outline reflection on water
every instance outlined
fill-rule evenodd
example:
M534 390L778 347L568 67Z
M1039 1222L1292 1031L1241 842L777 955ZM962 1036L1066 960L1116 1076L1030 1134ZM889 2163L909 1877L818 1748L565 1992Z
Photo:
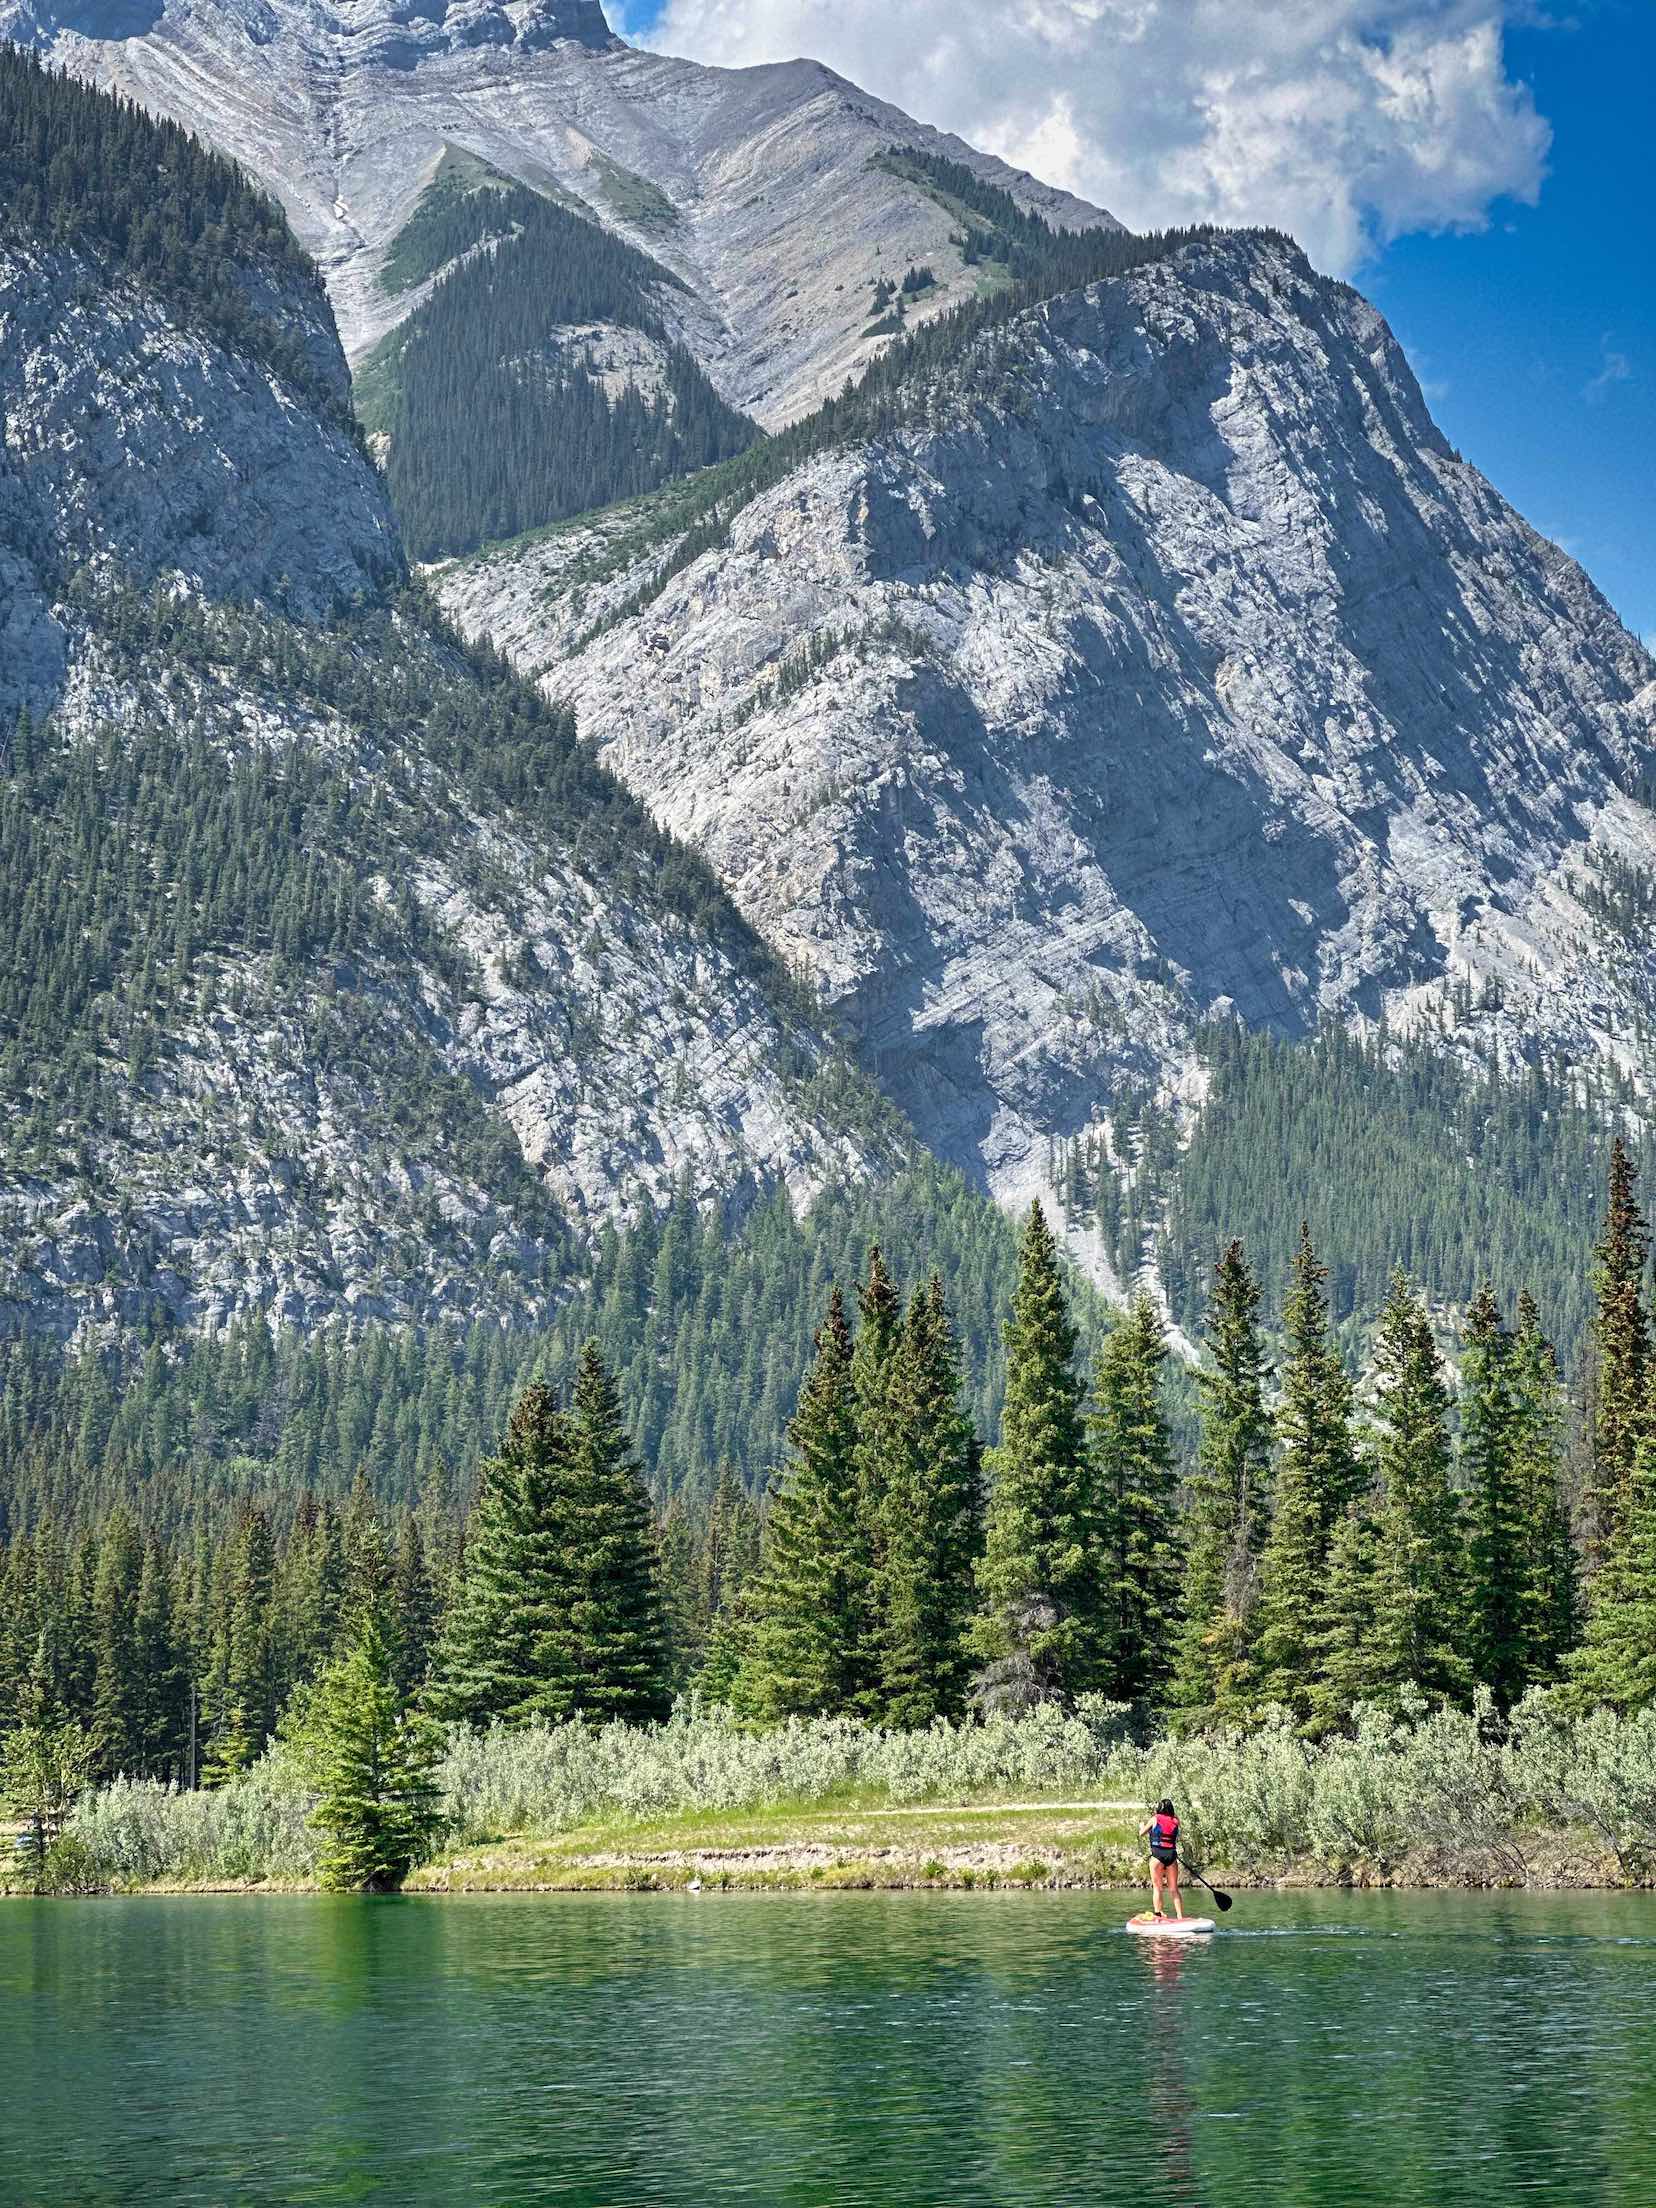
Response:
M1180 1981L1198 1941L1182 1936L1144 1938L1138 1942L1152 1976L1154 2005L1150 2053L1149 2116L1161 2161L1157 2187L1163 2198L1175 2203L1200 2203L1203 2197L1197 2178L1193 2143L1193 2106L1183 2050L1183 2014L1179 2000Z
M1244 1896L1216 1939L1185 1944L1125 1937L1122 1896L929 1896L425 1901L203 1900L6 1904L0 1917L0 2203L101 2208L101 2204L445 2203L478 2208L704 2208L725 2201L840 2208L1067 2208L1141 2194L1202 2208L1501 2208L1510 2201L1630 2208L1656 2203L1656 2105L1647 2027L1656 1970L1656 1903L1645 1897Z

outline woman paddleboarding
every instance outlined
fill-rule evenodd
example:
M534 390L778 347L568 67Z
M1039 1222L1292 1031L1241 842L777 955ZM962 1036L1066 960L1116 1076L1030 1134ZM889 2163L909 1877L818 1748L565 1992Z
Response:
M1146 1825L1140 1828L1139 1838L1148 1839L1151 1865L1152 1913L1158 1919L1165 1917L1164 1899L1170 1899L1174 1918L1182 1919L1184 1914L1179 1882L1179 1862L1177 1850L1179 1823L1172 1801L1164 1798Z

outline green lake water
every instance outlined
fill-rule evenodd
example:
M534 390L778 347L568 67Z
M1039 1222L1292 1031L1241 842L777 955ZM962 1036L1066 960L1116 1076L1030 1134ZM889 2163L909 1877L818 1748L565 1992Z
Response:
M202 1899L0 1903L0 2203L226 2203L591 2204L938 2204L938 2208L1124 2202L1503 2208L1509 2202L1656 2204L1656 1898L1243 1894L1219 1938L1181 1948L1122 1935L1130 1897L1111 1895L741 1897L715 1896L362 1901Z

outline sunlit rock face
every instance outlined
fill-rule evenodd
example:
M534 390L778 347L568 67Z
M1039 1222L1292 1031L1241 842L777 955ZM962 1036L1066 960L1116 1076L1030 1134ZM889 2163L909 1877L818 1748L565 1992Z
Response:
M1571 559L1537 535L1443 439L1380 315L1281 241L1236 237L1051 302L983 342L913 429L815 457L740 512L728 534L634 615L606 628L673 544L590 587L609 523L442 569L437 585L457 620L493 638L576 712L608 763L714 863L751 920L839 1006L926 1139L1007 1196L1044 1184L1053 1141L1086 1127L1128 1080L1179 1086L1200 1024L1223 1012L1294 1035L1327 1018L1449 1023L1515 1060L1544 1048L1630 1061L1656 978L1656 953L1606 934L1593 893L1618 866L1656 867L1656 819L1627 793L1648 763L1656 669Z
M281 198L296 232L322 265L348 355L356 362L415 302L378 281L387 250L450 149L475 155L505 175L571 203L649 252L684 286L663 299L669 322L727 399L771 427L816 405L877 351L870 301L877 280L924 263L939 278L922 311L933 314L974 291L979 273L963 265L956 218L923 192L874 164L891 147L922 144L947 152L1059 223L1111 218L925 126L809 60L729 72L635 50L610 36L597 0L455 0L453 5L324 4L324 0L119 0L53 7L44 0L0 0L0 35L35 43L66 67L179 120L243 162Z

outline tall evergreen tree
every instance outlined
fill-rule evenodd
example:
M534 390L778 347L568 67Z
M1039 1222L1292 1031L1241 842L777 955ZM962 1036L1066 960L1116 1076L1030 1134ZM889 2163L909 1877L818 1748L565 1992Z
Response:
M1524 1627L1524 1675L1530 1683L1556 1681L1564 1659L1578 1637L1577 1560L1563 1494L1565 1404L1556 1355L1543 1332L1535 1301L1524 1291L1517 1305L1517 1327L1510 1363L1514 1460L1525 1528L1526 1600Z
M1595 1565L1608 1552L1627 1504L1636 1452L1647 1423L1651 1326L1643 1292L1650 1242L1647 1225L1636 1199L1637 1170L1619 1134L1612 1145L1606 1217L1594 1254L1595 1311L1592 1338L1591 1434L1593 1477L1590 1559Z
M1380 1319L1374 1349L1376 1465L1379 1487L1373 1638L1375 1694L1389 1700L1411 1687L1433 1698L1469 1699L1473 1677L1465 1652L1469 1629L1464 1529L1452 1478L1449 1392L1427 1312L1402 1273L1398 1273Z
M493 1721L515 1723L565 1714L573 1686L568 1670L547 1671L548 1639L569 1609L571 1566L561 1550L556 1494L565 1476L572 1442L569 1421L549 1388L533 1383L513 1410L499 1454L484 1463L455 1600L440 1641L430 1702L437 1716L480 1726Z
M215 1613L210 1673L202 1697L209 1742L201 1771L208 1784L222 1783L258 1758L276 1728L280 1702L274 1622L274 1546L268 1518L262 1509L251 1508L242 1515L214 1589Z
M854 1597L862 1612L853 1702L865 1715L879 1715L883 1702L878 1645L883 1637L882 1601L893 1591L886 1565L893 1488L901 1475L903 1450L895 1394L896 1367L904 1314L899 1293L877 1244L869 1250L866 1277L858 1292L858 1319L851 1364L859 1538Z
M1504 1712L1521 1696L1528 1682L1533 1560L1518 1451L1519 1421L1513 1383L1514 1347L1489 1284L1484 1283L1467 1312L1460 1388L1460 1464L1470 1514L1473 1622L1471 1654L1474 1671Z
M1272 1424L1264 1399L1269 1366L1259 1329L1260 1290L1239 1241L1232 1241L1217 1260L1209 1305L1205 1362L1197 1371L1201 1437L1191 1503L1184 1592L1185 1612L1176 1647L1172 1702L1186 1713L1235 1713L1249 1698L1248 1664L1260 1549L1267 1528Z
M1313 1701L1315 1640L1328 1551L1335 1525L1361 1489L1361 1478L1351 1434L1352 1388L1330 1334L1325 1288L1327 1276L1302 1222L1283 1318L1284 1353L1282 1395L1275 1416L1280 1455L1274 1473L1274 1509L1260 1558L1254 1666L1260 1696L1309 1716Z
M1312 1646L1314 1676L1311 1692L1311 1713L1314 1729L1320 1732L1345 1724L1356 1704L1376 1699L1384 1691L1383 1660L1376 1636L1376 1608L1378 1584L1378 1532L1366 1497L1351 1503L1338 1521L1332 1535Z
M1176 1476L1171 1438L1162 1398L1162 1370L1167 1353L1162 1321L1149 1297L1141 1295L1109 1332L1097 1361L1089 1429L1108 1609L1109 1661L1108 1691L1119 1700L1166 1699L1179 1617L1181 1552L1176 1537Z
M992 1457L985 1549L978 1571L980 1605L971 1629L969 1645L986 1666L981 1691L992 1700L1067 1699L1100 1686L1109 1675L1111 1650L1094 1479L1087 1448L1082 1402L1084 1386L1075 1369L1077 1336L1055 1241L1039 1203L1032 1207L1021 1244L1018 1281L1005 1333L1007 1375L1000 1443Z
M837 1288L816 1339L816 1359L789 1430L789 1455L765 1520L760 1570L748 1593L744 1656L732 1699L745 1711L765 1718L846 1710L859 1689L864 1663L865 1590L857 1472L851 1334Z
M981 1550L981 1464L977 1436L964 1407L960 1355L938 1274L913 1296L893 1353L890 1392L892 1452L882 1503L885 1525L875 1603L879 1715L890 1724L919 1727L939 1716L958 1717L963 1711L969 1666L964 1636L975 1598L975 1566Z
M106 1522L99 1545L92 1600L94 1655L91 1720L96 1776L104 1779L120 1773L136 1776L145 1769L144 1676L140 1663L138 1599L144 1564L143 1548L129 1509L121 1503Z
M575 1683L567 1714L640 1723L666 1717L672 1699L653 1519L642 1471L628 1435L616 1387L594 1341L581 1352L572 1395L571 1439L560 1529L573 1570L573 1599L560 1633L555 1626L553 1672L567 1671Z
M1625 1713L1645 1708L1656 1698L1656 1434L1647 1428L1640 1440L1601 1568L1595 1580L1584 1638L1565 1664L1568 1676L1580 1700L1588 1706L1604 1705Z

